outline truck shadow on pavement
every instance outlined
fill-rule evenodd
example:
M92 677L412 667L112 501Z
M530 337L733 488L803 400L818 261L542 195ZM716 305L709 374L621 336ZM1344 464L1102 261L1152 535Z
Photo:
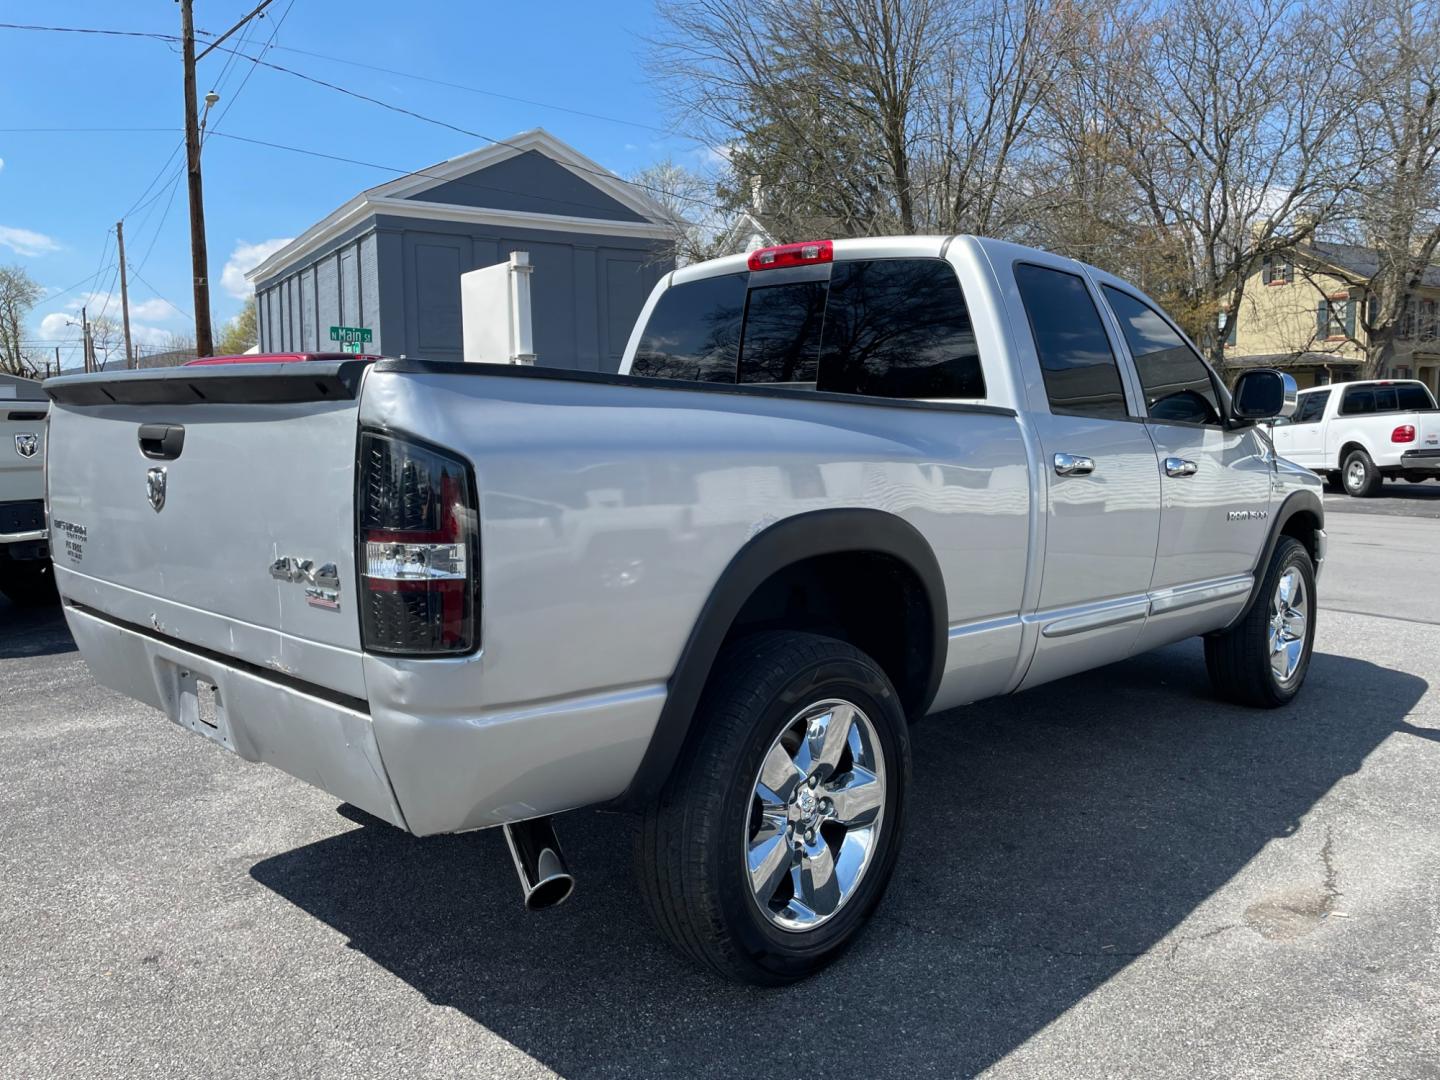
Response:
M45 656L76 651L76 646L68 631L60 606L19 607L0 595L0 660Z
M971 1075L998 1061L1163 940L1273 839L1295 833L1303 816L1392 733L1439 739L1440 732L1412 727L1404 719L1428 688L1421 678L1341 656L1317 654L1300 704L1269 715L1220 704L1211 698L1198 643L1190 642L1021 695L935 717L916 729L912 817L897 876L869 931L846 957L807 984L769 992L723 984L674 957L654 934L628 876L630 821L617 815L571 813L558 824L579 884L574 899L557 910L526 916L499 832L416 840L353 811L362 827L259 862L253 878L346 936L350 945L440 1005L453 1007L566 1078L612 1075L801 1075L819 1070L858 1075Z

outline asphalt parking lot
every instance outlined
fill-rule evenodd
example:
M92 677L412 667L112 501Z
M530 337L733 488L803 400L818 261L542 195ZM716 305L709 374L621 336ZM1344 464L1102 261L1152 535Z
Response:
M1022 695L933 718L915 730L915 812L897 878L868 935L843 961L809 984L767 993L721 984L678 961L653 935L629 885L627 820L594 813L569 814L560 825L580 885L573 901L551 913L524 915L501 839L494 832L416 841L270 769L246 764L92 682L56 613L0 612L0 1075L20 1077L185 1076L559 1076L1440 1077L1440 695L1440 587L1433 568L1440 500L1387 486L1387 499L1334 506L1316 658L1300 701L1276 714L1249 713L1210 698L1198 643L1188 643Z

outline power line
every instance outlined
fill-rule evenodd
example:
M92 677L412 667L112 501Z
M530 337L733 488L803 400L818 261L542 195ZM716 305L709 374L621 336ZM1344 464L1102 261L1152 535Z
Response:
M274 46L281 50L345 65L352 68L361 68L476 94L647 130L662 134L690 138L672 130L641 122L448 81L401 70L361 63L349 59L287 46ZM0 23L0 29L132 37L175 43L181 41L178 35L162 33L13 23ZM197 35L216 38L197 56L197 60L213 50L233 53L239 50L222 48L220 43L233 32L234 28L219 36L196 30Z
M139 280L146 285L155 296L178 313L188 319L193 319L193 313L185 310L181 308L162 294L146 279L136 270L132 267L131 271L136 277Z
M256 64L278 71L376 106L498 146L504 146L524 153L529 148L406 108L257 57L250 57ZM618 181L634 188L666 197L676 197L673 193L640 182L622 178L609 171L566 162L565 167L613 181ZM687 197L687 201L719 211L727 208L697 198Z
M370 168L401 176L423 177L474 190L515 194L515 188L485 184L463 178L448 177L422 169L417 170L391 166L356 158L328 153L276 142L222 132L216 132L217 137L322 159ZM596 209L593 203L587 203L528 192L524 192L526 198L564 206L572 210L583 210L592 212Z
M673 130L637 121L537 100L440 79L411 72L355 61L345 57L339 57L294 47L277 45L274 49L341 64L347 67L369 70L447 88L598 120L648 130L658 134L698 141Z
M427 115L261 58L232 50L253 64L271 69L391 111L495 145L503 145L523 152L527 149L510 142ZM682 197L654 186L619 177L609 171L566 163L567 167L631 186L648 193L670 198L680 198L684 201L723 212L726 207L693 197ZM114 34L121 36L144 37L173 42L180 40L176 35L0 23L0 29L47 30L63 32ZM540 107L550 107L538 102L529 102Z
M161 40L177 40L176 36L153 32L132 31L94 28L68 27L32 24L0 23L0 29L31 31L40 31L89 35L141 38Z

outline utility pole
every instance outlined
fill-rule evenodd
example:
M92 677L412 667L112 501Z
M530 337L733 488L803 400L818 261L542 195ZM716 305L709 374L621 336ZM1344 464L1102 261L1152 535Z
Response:
M87 308L82 305L82 359L84 371L88 373L93 370L93 366Z
M213 347L209 297L208 270L200 157L200 142L196 95L195 51L192 0L179 0L181 10L185 137L187 160L187 179L189 200L196 348L197 357L213 356Z
M55 359L54 374L59 375L61 371L60 346L54 346ZM49 375L49 365L47 360L47 378Z
M116 229L119 264L119 276L122 298L122 313L126 368L130 369L135 367L135 361L132 349L128 297L127 275L122 221L117 222Z

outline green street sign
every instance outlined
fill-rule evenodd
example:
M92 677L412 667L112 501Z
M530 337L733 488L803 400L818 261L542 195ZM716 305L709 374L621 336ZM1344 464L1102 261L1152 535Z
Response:
M360 354L364 352L362 343L358 341L346 342L342 343L342 351L349 353Z
M331 341L343 343L347 345L353 343L370 343L373 339L373 331L368 328L336 326L330 326L329 331L329 337ZM361 351L357 349L345 351Z

